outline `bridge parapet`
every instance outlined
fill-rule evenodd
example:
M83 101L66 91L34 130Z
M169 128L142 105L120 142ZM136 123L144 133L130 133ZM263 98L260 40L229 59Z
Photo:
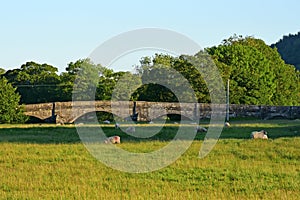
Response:
M51 117L55 117L57 123L73 123L76 119L85 114L92 112L99 111L112 113L122 118L126 118L133 114L134 102L120 101L76 101L72 102L61 102L25 105L26 112L24 113L27 115L36 117L42 119L46 119ZM195 118L195 104L187 103L182 103L154 102L138 101L136 103L135 112L138 113L138 121L149 121L164 115L170 114L174 114L183 115L191 119Z
M53 103L44 103L40 104L29 104L25 105L25 115L31 116L42 119L43 120L48 118L52 116Z
M133 114L134 102L118 101L113 102L109 101L77 101L75 102L61 102L51 103L33 104L25 105L25 114L29 116L33 116L44 120L49 118L56 119L56 123L73 123L78 118L88 113L97 111L108 112L123 118L128 117ZM183 103L167 102L153 102L137 101L136 103L135 112L138 113L138 121L149 121L164 115L171 114L175 114L182 115L188 118L196 120L197 119L210 118L213 110L225 117L225 105L223 104ZM230 105L230 114L234 117L252 117L264 119L279 117L290 119L300 118L300 106L267 106L245 105Z

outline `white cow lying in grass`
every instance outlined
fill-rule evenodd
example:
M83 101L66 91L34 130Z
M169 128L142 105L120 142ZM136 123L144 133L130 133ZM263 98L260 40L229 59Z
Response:
M115 143L120 144L120 137L118 136L110 136L112 137L108 137L104 142L104 143L109 144L110 143L115 144L117 144Z
M252 140L253 139L268 139L267 132L263 130L259 131L253 131L250 136Z

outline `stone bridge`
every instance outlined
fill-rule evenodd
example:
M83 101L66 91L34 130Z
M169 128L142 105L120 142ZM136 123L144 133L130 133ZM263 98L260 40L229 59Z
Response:
M64 123L72 123L77 119L83 116L87 116L92 113L99 112L105 112L112 113L117 116L123 118L127 118L137 113L137 121L148 121L169 114L175 114L183 116L190 119L195 120L206 118L210 118L213 109L223 116L225 116L225 109L226 105L222 104L188 103L157 102L151 102L139 101L135 102L121 101L75 101L73 102L59 102L51 103L31 104L25 105L25 115L32 116L49 122ZM271 106L249 105L239 105L231 104L229 107L229 117L250 117L262 119L282 118L285 119L300 119L300 106Z
M76 119L89 113L100 112L105 112L112 113L117 116L123 118L127 118L136 113L138 113L137 121L149 121L156 118L170 114L175 114L180 115L186 117L190 119L197 119L199 112L199 104L191 103L180 103L158 102L154 102L136 101L138 102L118 101L115 102L111 101L75 101L73 102L56 102L52 103L30 104L25 105L25 114L28 116L32 116L46 121L60 123L73 123Z

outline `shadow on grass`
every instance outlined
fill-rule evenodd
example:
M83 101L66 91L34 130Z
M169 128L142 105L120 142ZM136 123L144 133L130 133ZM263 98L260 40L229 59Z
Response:
M37 127L22 127L0 128L0 142L27 143L50 144L73 143L81 143L80 139L75 126L53 126L49 127L41 125ZM274 121L276 122L264 123L256 123L232 122L232 127L224 127L220 139L249 139L252 131L267 130L269 139L274 139L282 137L300 137L300 123L287 123ZM162 141L169 141L174 138L179 127L175 125L168 125L170 126L165 126L155 135L149 138L137 138L127 134L120 129L116 129L113 127L102 127L102 129L107 136L118 135L120 136L122 141L127 142L134 142L153 141L157 140ZM197 133L195 140L203 140L206 133ZM94 129L99 129L99 127L95 125ZM152 129L146 126L145 129Z
M42 127L18 128L1 128L0 131L0 142L4 142L25 143L38 143L43 144L52 143L56 144L63 143L79 143L81 142L79 137L76 131L76 128L62 127L46 127L40 126Z

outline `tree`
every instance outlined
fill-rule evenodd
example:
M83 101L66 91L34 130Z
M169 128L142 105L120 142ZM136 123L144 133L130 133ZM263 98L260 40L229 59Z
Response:
M111 83L109 84L103 84L104 86L109 88L109 94L107 94L112 100L117 101L122 101L137 100L133 97L133 93L142 85L141 77L136 74L133 74L129 72L116 72L112 74L110 78L105 78ZM101 82L100 81L99 86L101 86Z
M287 36L285 36L276 43L271 45L272 48L276 48L282 57L285 62L289 64L294 65L299 71L300 69L300 56L299 58L300 52L300 32L296 33L298 34L292 35L294 34L290 34Z
M59 76L56 74L58 70L57 68L47 64L40 64L33 62L28 62L24 64L18 69L8 70L4 75L8 80L12 84L16 87L18 92L21 96L21 103L36 103L51 102L56 101L58 88L57 87L59 83Z
M174 59L172 56L160 54L156 54L153 58L145 57L141 58L140 62L140 66L136 66L137 76L141 77L142 83L141 87L137 88L133 95L133 99L141 101L174 102L178 102L178 100L170 88L165 86L170 85L168 76L169 72L168 69L170 69Z
M295 105L299 104L299 91L297 73L290 66L285 64L276 50L269 47L261 40L250 37L245 38L234 36L225 41L219 46L206 49L207 52L211 55L221 72L225 83L226 79L230 79L230 102L234 104L277 105Z
M97 88L96 97L97 100L111 100L112 94L115 87L118 81L125 73L126 72L114 72L113 70L105 68L102 68Z
M209 91L207 84L208 81L212 81L216 80L215 77L215 72L216 71L212 70L214 64L210 57L207 53L203 51L199 51L197 54L192 56L184 55L179 56L179 58L175 60L174 65L173 63L173 68L184 76L185 79L187 80L194 91L198 102L205 103L209 103L211 102L210 93L215 92L213 91Z
M95 65L90 59L86 58L87 59L81 59L74 62L69 63L67 69L66 67L66 72L63 72L60 77L61 81L60 86L59 97L60 101L71 101L73 96L75 99L72 100L95 100L95 93L98 81L99 81L99 76L103 67L100 65Z
M0 68L0 75L6 74L4 73L6 72L5 69L1 68Z
M196 97L198 102L206 103L210 102L210 92L206 84L205 80L215 79L213 76L209 77L208 75L211 75L211 65L214 64L209 55L203 51L193 56L182 55L178 57L174 57L169 55L157 54L150 61L149 57L145 57L140 61L141 65L137 67L137 71L142 77L143 85L135 94L138 98L138 100L151 101L162 101L175 102L179 101L184 102L194 102ZM177 91L176 96L172 91ZM164 83L161 85L157 83ZM150 82L154 80L154 83Z
M15 88L9 83L8 82L6 78L2 77L0 80L1 87L0 88L0 123L21 123L25 122L28 118L23 113L24 110L22 106L19 105L20 98L20 94L16 93L16 88Z

